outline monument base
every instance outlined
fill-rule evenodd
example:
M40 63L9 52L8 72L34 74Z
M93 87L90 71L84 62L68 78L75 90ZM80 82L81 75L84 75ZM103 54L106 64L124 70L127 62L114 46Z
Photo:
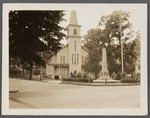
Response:
M100 80L107 80L105 79L110 80L111 80L113 79L109 76L101 76L97 79Z
M98 79L99 80L111 80L113 79L109 76L109 72L107 71L103 72L101 72L100 76L101 75Z

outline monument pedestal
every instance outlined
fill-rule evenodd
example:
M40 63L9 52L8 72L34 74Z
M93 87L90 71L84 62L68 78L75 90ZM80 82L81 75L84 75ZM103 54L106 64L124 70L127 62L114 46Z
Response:
M100 78L99 76L98 80L111 80L113 79L109 76L109 72L108 71L104 71L103 73L103 70L100 74Z

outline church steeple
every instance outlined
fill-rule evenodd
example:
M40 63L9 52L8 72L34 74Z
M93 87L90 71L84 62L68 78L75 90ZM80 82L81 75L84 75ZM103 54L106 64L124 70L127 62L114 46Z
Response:
M77 25L78 25L77 14L75 10L72 10L71 12L70 19L70 23L68 24Z
M80 31L81 25L78 25L77 14L75 10L72 10L70 16L70 20L69 24L66 29L67 29L68 33L66 40L67 39L68 48L69 62L70 66L69 64L69 71L71 72L78 71L76 72L81 72L81 62L82 64L81 59L81 35Z
M67 38L65 39L68 39L70 37L76 37L81 38L80 29L81 25L78 25L78 23L77 14L75 10L71 10L70 16L70 20L68 26L66 28L68 33L67 34Z

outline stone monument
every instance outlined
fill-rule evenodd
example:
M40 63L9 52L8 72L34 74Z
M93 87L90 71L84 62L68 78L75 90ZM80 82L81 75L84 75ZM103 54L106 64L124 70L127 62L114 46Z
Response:
M110 76L109 77L109 72L107 68L107 61L106 50L104 47L102 50L102 64L101 62L102 66L102 69L100 75L101 76L97 79L100 80L112 80Z

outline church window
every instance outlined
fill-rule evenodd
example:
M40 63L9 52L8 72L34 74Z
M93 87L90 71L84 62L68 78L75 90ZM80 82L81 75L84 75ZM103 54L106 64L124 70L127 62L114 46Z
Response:
M76 35L77 35L77 29L74 29L73 34Z
M65 63L65 56L63 56L63 63Z
M139 71L140 70L140 66L138 66Z
M67 33L69 36L69 30L68 28Z
M73 53L72 55L72 65L73 63Z
M79 64L79 54L77 54L77 64Z
M85 62L83 63L87 63L87 55L85 58Z
M76 40L74 44L75 50L76 52Z
M76 52L74 55L74 60L75 58L74 64L76 64Z

